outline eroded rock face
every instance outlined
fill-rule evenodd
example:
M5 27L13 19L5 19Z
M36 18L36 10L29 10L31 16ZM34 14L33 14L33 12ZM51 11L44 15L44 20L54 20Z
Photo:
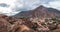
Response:
M11 27L10 28L11 24L4 19L2 18L0 18L0 32L8 32L9 31Z
M0 14L0 32L9 32L12 28L13 24L12 23L17 20L13 19L15 18L9 17L5 15ZM10 22L11 22L11 23L10 24Z
M5 15L0 14L0 32L35 32L29 28L29 25L28 27L29 23L30 22L25 22L25 20L23 21L22 19L18 19L11 17L9 17ZM25 25L25 23L26 23L26 24ZM28 25L27 25L27 24L28 24Z
M60 29L60 24L59 25L58 23L57 28Z
M47 21L46 21L43 19L44 20L40 19L42 20L38 19L35 19L35 18L31 20L30 20L27 18L20 18L20 19L8 16L0 14L0 32L48 32L49 31L57 29L56 28L60 30L60 25L59 23L56 27L55 23L56 25L55 21L51 20L52 19L47 19Z

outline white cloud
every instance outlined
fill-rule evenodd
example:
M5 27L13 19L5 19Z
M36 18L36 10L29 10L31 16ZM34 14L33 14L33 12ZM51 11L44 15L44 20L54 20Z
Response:
M33 9L38 6L40 5L40 0L18 0L17 3L16 7L17 6L16 8L19 8L22 9L20 8L24 9L25 8L27 10ZM19 6L20 5L22 6Z
M58 9L60 6L60 1L51 1L53 2L49 2L49 5L54 8Z
M31 9L33 9L41 5L48 7L55 8L56 9L60 9L60 0L18 0L21 2L18 2L22 4L22 6L20 8L22 7L22 10L24 8L28 10ZM20 5L20 4L19 3L19 5ZM17 8L18 8L18 7L17 6Z
M60 0L0 0L0 3L5 3L11 6L7 7L0 7L0 14L3 13L1 14L5 14L9 16L14 15L22 11L20 9L24 10L22 9L30 10L35 8L41 5L43 5L47 7L52 7L53 8L60 9ZM18 12L18 10L19 10L19 11Z
M12 9L14 9L16 0L0 0L0 3L4 3L10 5L9 7L0 7L0 14L4 14L10 16L17 14L17 13L19 13L14 10Z
M60 10L60 0L56 0L48 2L48 4L43 4L44 6L54 8Z

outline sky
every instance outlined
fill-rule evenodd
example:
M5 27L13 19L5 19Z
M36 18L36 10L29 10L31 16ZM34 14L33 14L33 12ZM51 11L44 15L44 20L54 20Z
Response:
M42 5L49 8L54 8L60 10L60 0L0 0L0 14L4 14L10 16L16 15L17 14L21 12L22 11L26 11L34 9L39 6Z

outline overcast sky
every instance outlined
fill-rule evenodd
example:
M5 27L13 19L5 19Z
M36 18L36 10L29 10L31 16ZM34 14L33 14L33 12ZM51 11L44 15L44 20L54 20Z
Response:
M54 8L60 10L60 0L0 0L0 14L5 14L9 16L14 15L20 12L26 10L24 11L29 10L30 10L34 9L39 6L42 5L46 7L49 7Z

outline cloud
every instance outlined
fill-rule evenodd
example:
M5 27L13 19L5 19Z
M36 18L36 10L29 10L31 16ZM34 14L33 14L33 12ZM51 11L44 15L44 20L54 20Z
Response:
M49 4L52 8L56 8L56 9L60 10L60 0L59 1L55 1L49 2Z
M0 7L8 7L10 6L4 3L0 3Z
M40 5L40 0L18 0L16 4L18 4L16 6L17 10L30 10L35 8L36 7ZM19 9L19 8L20 8L21 9Z
M16 0L0 0L0 14L4 14L10 16L14 15L18 13L18 11L17 12L15 10L13 10L15 6L15 2L16 2ZM21 12L19 11L19 12ZM9 6L8 5L9 5ZM8 7L7 7L8 6Z
M57 9L60 10L60 0L53 0L55 1L51 1L46 4L43 4L44 6Z
M15 9L19 11L20 10L30 10L34 9L39 6L42 5L48 7L54 8L59 10L60 8L60 3L59 5L60 1L60 0L18 0L18 2L16 2L20 4L16 5L17 7L16 8L18 9ZM19 6L20 5L22 6ZM19 10L19 8L20 8L20 9Z
M15 15L22 11L26 11L34 9L39 6L42 5L48 7L54 8L60 10L60 0L0 0L0 14L4 14L10 16Z

